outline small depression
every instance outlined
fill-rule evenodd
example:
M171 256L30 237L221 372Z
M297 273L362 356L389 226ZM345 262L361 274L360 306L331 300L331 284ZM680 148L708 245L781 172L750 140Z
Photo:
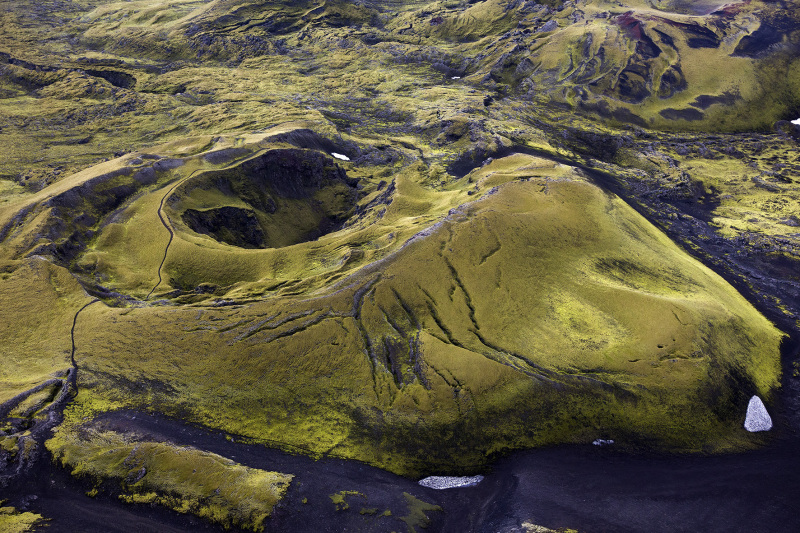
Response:
M193 232L206 235L224 244L248 249L279 248L314 240L341 229L348 218L353 215L359 198L358 181L349 177L330 157L314 150L289 148L272 150L231 169L204 173L181 187L170 201L179 212L183 224Z

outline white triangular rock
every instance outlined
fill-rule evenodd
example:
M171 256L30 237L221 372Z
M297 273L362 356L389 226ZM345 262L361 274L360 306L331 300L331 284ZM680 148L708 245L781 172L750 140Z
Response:
M754 395L749 402L744 427L747 431L752 432L767 431L771 429L773 424L770 415L769 415L763 402L759 397Z

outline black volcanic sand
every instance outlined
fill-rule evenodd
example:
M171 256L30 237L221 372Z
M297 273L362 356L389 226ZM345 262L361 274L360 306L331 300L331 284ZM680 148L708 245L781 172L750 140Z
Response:
M796 437L777 438L769 447L755 452L721 456L652 456L617 453L613 447L573 446L517 452L497 462L479 486L439 491L422 487L415 482L357 462L334 459L315 460L229 439L225 434L191 426L159 416L127 411L103 414L98 420L111 430L135 432L149 439L162 439L211 451L252 467L296 474L288 493L265 524L268 532L334 531L407 531L406 525L398 519L408 513L404 492L444 508L444 512L426 512L432 521L425 531L482 532L515 531L525 520L552 528L569 527L583 532L624 531L670 532L703 531L794 532L800 530L800 443ZM47 532L126 532L223 531L198 519L174 513L152 505L125 505L106 493L91 499L85 493L89 487L69 477L66 472L43 461L23 486L14 487L11 505L19 505L28 493L39 495L25 507L52 519ZM340 491L358 491L364 495L347 496L349 509L338 511L329 496ZM377 514L361 514L362 509L377 509ZM378 516L390 508L392 517Z

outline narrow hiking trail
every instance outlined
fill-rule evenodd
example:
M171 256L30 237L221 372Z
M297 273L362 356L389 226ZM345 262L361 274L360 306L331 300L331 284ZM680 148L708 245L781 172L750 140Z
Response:
M174 238L174 231L168 221L168 217L164 214L163 209L166 199L181 185L193 177L199 170L195 170L187 176L181 179L168 190L161 199L157 213L162 225L166 228L169 233L169 239L164 251L164 255L158 268L158 283L153 287L145 298L146 302L153 293L162 283L162 270L168 256L169 250Z

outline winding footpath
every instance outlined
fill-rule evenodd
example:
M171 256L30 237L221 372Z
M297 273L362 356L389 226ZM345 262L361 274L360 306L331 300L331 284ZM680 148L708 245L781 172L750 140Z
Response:
M169 250L174 238L174 232L170 225L166 216L163 211L164 204L166 200L178 187L196 174L200 170L195 170L186 177L181 179L168 190L161 199L157 213L162 225L166 228L169 233L169 239L165 249L164 254L158 269L158 281L145 298L145 301L149 300L154 291L160 286L163 280L162 275L162 270L167 258Z

